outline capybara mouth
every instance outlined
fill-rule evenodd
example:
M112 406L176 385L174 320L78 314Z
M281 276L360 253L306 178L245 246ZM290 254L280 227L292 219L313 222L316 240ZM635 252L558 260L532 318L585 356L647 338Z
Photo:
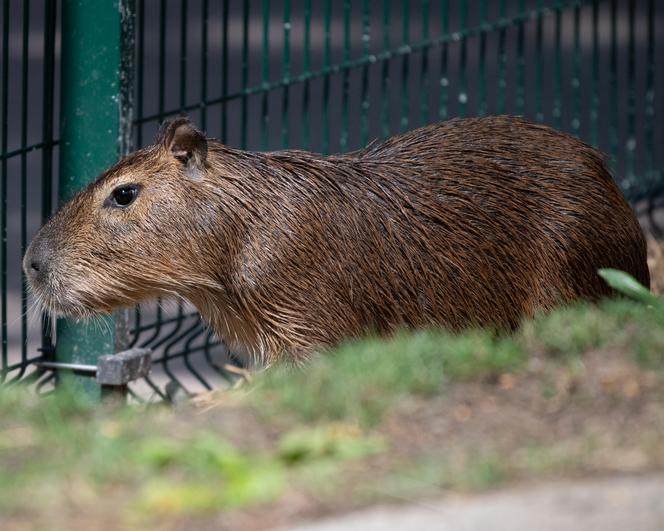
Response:
M103 282L109 282L108 278L102 279L84 274L80 271L84 267L79 263L71 265L64 270L57 265L41 263L36 268L34 255L29 248L25 256L23 266L29 292L32 294L35 308L56 318L64 317L78 320L91 318L103 315L110 315L115 308L135 304L131 294L124 293L117 289L119 282L113 283L113 288L107 288Z
M82 320L104 315L111 315L114 306L110 304L101 304L98 300L93 304L84 297L78 297L73 293L69 291L65 297L58 296L55 291L51 290L42 286L37 286L29 284L29 288L34 298L35 307L39 310L46 313L53 318L69 318L77 320Z

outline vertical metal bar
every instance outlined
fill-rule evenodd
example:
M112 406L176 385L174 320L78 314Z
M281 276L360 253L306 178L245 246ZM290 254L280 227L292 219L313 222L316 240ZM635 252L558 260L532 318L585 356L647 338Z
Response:
M134 316L133 321L133 330L130 330L130 340L127 346L127 349L133 348L138 342L140 333L141 321L141 309L139 305L135 305L133 312Z
M222 28L222 81L221 90L223 98L221 106L221 139L222 143L228 142L227 131L228 120L227 111L227 101L225 97L228 95L228 70L229 60L228 53L229 47L228 43L229 29L229 6L230 0L223 0Z
M361 146L365 146L368 141L368 131L369 125L368 121L369 99L369 64L367 63L362 68L361 93L360 128L360 138ZM370 45L370 5L368 0L363 0L362 9L362 49L364 58L369 57Z
M618 65L617 42L617 0L611 0L610 13L610 63L609 68L610 72L609 77L609 149L612 164L616 170L618 142L618 112L619 108L618 97Z
M303 12L304 16L304 31L303 54L303 70L304 74L310 73L311 37L311 0L305 0ZM302 111L303 117L302 142L304 150L309 150L311 146L310 141L310 81L306 78L303 88Z
M390 117L389 113L390 109L389 84L389 61L385 60L382 62L381 77L381 110L380 114L381 128L381 137L384 138L388 137L390 133ZM390 0L383 0L383 18L382 22L383 44L383 51L390 50Z
M541 12L538 12L536 25L535 50L535 117L538 122L542 122L544 118L542 99L542 55L543 33L543 25ZM536 6L538 10L541 9L543 0L538 0Z
M180 98L179 107L181 112L186 106L187 54L187 16L188 12L186 0L181 0L180 13L180 55L179 64L180 68L179 72L180 82L179 93L180 91Z
M447 119L448 115L448 89L449 85L448 70L448 43L446 42L442 44L441 55L440 91L439 104L439 118L442 120ZM441 35L444 36L448 35L449 31L449 9L448 0L441 0Z
M627 94L627 140L625 145L626 157L626 177L629 183L633 185L635 176L634 157L637 144L636 133L636 117L635 82L636 73L635 40L635 0L630 0L628 6L628 35Z
M340 151L344 152L348 150L349 112L349 79L350 73L349 69L344 69L342 75L342 105L341 114L342 118L341 123L340 146ZM350 0L343 0L343 50L342 59L344 63L348 62L350 58Z
M482 28L480 32L478 66L478 116L484 116L487 112L486 87L486 49L487 35L484 26L486 23L486 0L479 0L479 23Z
M143 117L143 108L144 86L145 76L144 72L145 58L145 0L138 0L138 4L136 7L136 18L133 25L138 28L137 33L138 41L136 55L136 70L134 73L134 77L136 84L136 93L133 105L136 110L136 116L139 118ZM125 346L128 349L134 347L138 342L140 334L141 320L141 307L137 304L133 311L133 324L128 324L132 319L129 312L126 313L126 336L127 342ZM143 123L139 123L136 127L136 144L139 148L143 146Z
M158 77L159 81L158 94L158 114L162 120L165 109L165 65L166 51L165 47L166 29L167 4L166 0L161 0L160 5L159 32L159 70Z
M262 63L261 67L262 77L262 82L264 86L262 94L261 111L261 150L267 150L269 143L269 134L268 130L269 122L269 93L267 88L265 87L269 82L270 47L269 42L270 20L270 0L263 0L263 22Z
M506 28L502 26L499 31L498 46L498 62L497 75L498 79L497 102L496 106L498 114L505 114L505 95L507 82L506 81L506 66L507 62L506 45ZM506 4L505 0L500 0L499 9L499 15L501 19L506 18Z
M138 37L137 65L136 74L136 84L137 88L136 101L136 113L139 118L144 116L143 110L144 98L144 80L145 58L145 0L138 0L138 22L139 26ZM138 148L143 147L143 124L137 125L136 139Z
M119 88L117 102L119 106L118 143L117 147L119 156L125 156L133 150L133 133L134 79L136 23L135 12L135 0L121 0L119 4L120 18L120 47ZM125 350L131 342L130 319L130 310L126 308L115 310L113 315L115 323L115 333L114 344L116 352ZM115 394L119 396L126 393L126 387L123 391L120 387Z
M283 55L282 78L284 82L284 86L282 90L282 104L281 137L281 147L286 149L289 145L289 106L290 84L290 33L291 29L290 10L290 0L283 0Z
M429 88L428 77L429 49L428 47L421 51L420 78L421 103L420 104L420 117L419 121L421 125L428 123L429 119ZM421 38L423 42L428 41L429 36L430 0L423 0L421 9L422 13L421 24Z
M188 337L182 349L184 363L189 372L204 386L206 390L211 391L213 388L199 371L194 366L191 362L189 355L192 349L193 343L205 330L203 324L199 321L192 326L188 331ZM166 355L168 352L168 347L164 351Z
M118 144L117 148L119 156L127 156L134 148L133 137L134 113L134 83L136 36L136 0L119 0L120 22L120 53L119 76L119 94L115 101L119 107Z
M553 105L552 114L555 126L560 129L561 125L562 109L561 88L562 68L561 45L561 21L562 13L560 7L555 7L555 25L554 44L555 48L554 55L554 72L553 95Z
M599 107L599 53L598 30L598 20L599 0L594 0L592 8L592 65L591 88L590 115L589 113L590 123L590 139L593 146L599 147L598 129Z
M144 83L146 14L145 5L145 0L140 0L138 8L139 24L140 24L137 77L137 116L142 118L145 98ZM159 33L158 38L159 42L158 49L158 77L159 81L158 94L158 115L162 118L165 111L164 91L165 67L165 60L166 2L162 0L160 7L160 11L158 29ZM152 332L148 338L141 338L141 346L149 346L161 333L163 313L160 302L158 299ZM135 341L138 341L139 328L141 319L141 309L137 307L135 323L136 331ZM139 147L143 147L143 125L138 125L137 142Z
M243 4L242 21L243 32L242 43L242 62L241 66L242 76L241 120L241 149L247 149L247 138L248 100L246 89L248 84L249 62L249 24L250 0L244 0Z
M400 117L400 131L404 131L408 129L409 121L409 108L410 106L408 84L409 78L409 68L410 54L403 54L401 61L401 94ZM410 43L410 4L409 0L402 0L402 43L404 47L408 47Z
M121 81L121 7L131 9L126 2L119 4L102 0L92 0L84 3L72 0L62 0L62 87L61 114L60 201L66 201L97 174L115 161L118 157L121 120L118 103ZM58 320L56 355L58 361L64 362L96 364L97 356L114 352L114 327L112 318L101 318L95 324L65 319ZM70 374L61 374L58 383L73 387L91 397L98 398L100 394L99 386L92 379Z
M203 0L202 6L201 23L201 47L202 51L201 56L201 83L200 102L202 106L201 111L200 123L203 131L206 131L207 127L207 103L208 63L209 53L208 49L209 9L209 0Z
M164 347L164 351L161 360L157 361L162 363L162 366L166 375L176 386L186 391L185 387L182 384L175 373L170 369L170 363L174 356L170 355L168 351L179 339L174 339L179 333L184 323L182 307L179 304L177 317L175 319L175 326L169 330L166 334L158 338L156 342L151 345L151 348L156 351L158 349ZM151 386L152 384L147 377L146 380Z
M4 156L0 163L0 192L2 201L0 223L1 240L0 257L0 312L2 316L1 327L2 340L0 362L0 381L4 380L6 376L4 369L8 364L8 340L7 336L8 328L7 303L7 210L8 206L7 195L7 160ZM9 0L3 0L2 54L2 99L0 105L0 153L5 154L8 149L8 101L9 79Z
M580 91L581 79L581 62L580 39L580 7L577 5L574 10L574 24L573 22L574 38L573 65L571 82L572 94L572 114L571 127L572 133L578 136L581 123L581 95Z
M27 144L28 102L28 90L29 76L28 72L30 17L31 8L29 0L24 0L23 7L22 48L21 57L22 61L21 76L21 150L22 150L20 163L21 167L21 196L20 200L21 218L21 248L21 258L25 253L27 242L27 155L25 151ZM28 326L27 317L27 294L25 278L21 272L21 357L22 367L14 379L19 379L26 371Z
M331 63L331 0L325 0L324 13L324 40L323 67L325 71L323 82L323 98L322 121L322 145L321 147L323 154L328 154L330 150L330 134L329 113L330 81L329 70Z
M53 152L54 124L55 93L54 89L56 22L56 7L55 2L47 1L44 6L43 68L42 72L43 84L42 109L42 140L44 146L42 150L42 186L41 219L43 224L50 217L52 209ZM44 312L42 319L41 349L45 352L52 352L52 338L53 324L50 317Z
M173 358L169 355L169 351L175 342L171 340L179 333L186 320L183 305L181 301L179 301L176 316L175 327L169 331L168 335L160 340L159 345L166 345L163 351L163 368L166 375L181 388L186 391L186 389L172 369L171 369L170 364ZM167 343L169 341L172 343Z
M203 346L202 345L204 356L210 367L220 376L225 379L227 378L226 371L223 370L218 363L213 360L211 353L211 349L213 341L213 336L212 332L203 330L203 333L205 333L205 338Z
M458 110L458 116L462 117L465 116L468 98L467 89L467 39L465 36L461 38L460 46L459 75L459 85L457 98L459 103ZM467 2L462 2L460 6L460 17L459 28L461 33L464 34L467 28L468 12Z
M645 88L645 134L646 156L646 169L649 180L655 178L656 171L654 158L655 148L654 126L655 116L655 65L654 46L655 40L654 36L655 26L655 4L654 0L648 0L648 7L647 38L647 58Z
M158 343L163 352L162 360L165 374L172 381L171 385L175 384L175 390L180 389L188 395L191 395L176 373L171 368L171 362L178 357L182 357L182 361L189 370L191 366L188 353L186 349L174 352L172 351L182 340L186 336L201 325L201 320L194 320L193 325L181 332L180 331L184 323L184 319L179 319L175 328L169 332L168 337L163 339ZM168 384L166 388L168 394Z
M525 32L523 19L520 19L517 28L517 56L516 81L515 102L516 114L523 115L525 110L525 61L524 50ZM526 10L525 0L519 0L519 15L522 16L525 14Z

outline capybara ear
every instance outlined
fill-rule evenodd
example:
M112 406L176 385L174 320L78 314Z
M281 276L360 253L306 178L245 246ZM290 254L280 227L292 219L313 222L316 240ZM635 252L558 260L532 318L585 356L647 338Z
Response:
M157 143L162 145L165 150L172 156L182 163L186 175L193 179L201 179L205 165L208 150L208 146L206 136L193 125L187 117L179 117L163 123L157 136Z

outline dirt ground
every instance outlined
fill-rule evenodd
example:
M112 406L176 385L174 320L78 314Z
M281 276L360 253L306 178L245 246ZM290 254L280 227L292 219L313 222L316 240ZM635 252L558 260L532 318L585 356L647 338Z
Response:
M348 512L379 502L410 504L417 499L441 499L453 492L469 492L512 485L537 484L550 480L618 477L664 470L664 398L661 392L664 381L662 374L641 370L623 360L619 352L598 351L584 357L583 366L573 370L568 367L553 367L534 359L527 373L478 384L459 384L435 400L411 400L399 406L379 429L378 434L389 442L389 450L350 466L325 480L328 485L313 485L305 481L292 483L287 495L274 505L226 514L213 525L226 529L266 529ZM252 425L243 414L242 441L271 439L256 423ZM217 414L230 422L222 407ZM469 464L472 460L480 463L485 469Z

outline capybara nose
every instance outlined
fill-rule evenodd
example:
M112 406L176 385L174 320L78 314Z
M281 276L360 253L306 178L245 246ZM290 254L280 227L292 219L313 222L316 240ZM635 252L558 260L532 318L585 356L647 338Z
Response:
M26 276L31 283L38 282L46 273L46 262L43 257L39 256L39 253L33 249L29 249L24 258L23 263L23 269Z

